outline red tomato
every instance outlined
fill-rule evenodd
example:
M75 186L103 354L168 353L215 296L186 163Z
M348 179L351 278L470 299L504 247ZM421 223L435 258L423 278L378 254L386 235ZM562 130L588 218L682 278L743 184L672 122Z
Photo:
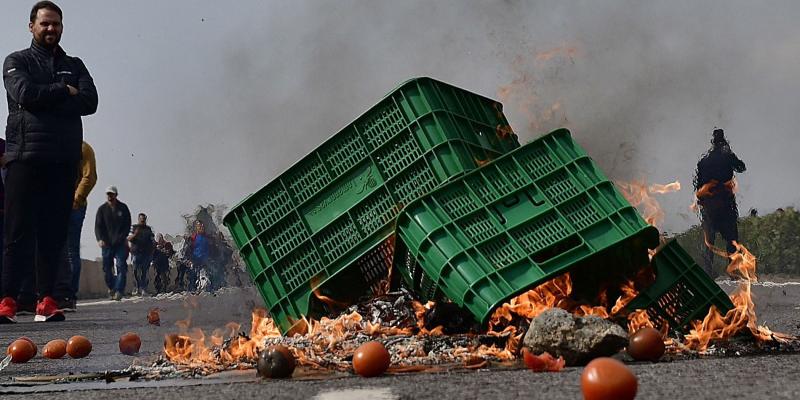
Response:
M121 353L127 355L134 355L139 352L141 345L141 339L137 334L132 332L128 332L121 336L119 340L119 348Z
M33 347L36 352L38 352L38 348L36 344L31 339L26 336L24 336L20 338L19 339L28 341Z
M49 342L44 346L43 351L43 356L49 359L59 359L63 357L66 353L67 346L67 342L62 339L57 339Z
M540 355L536 355L526 348L523 348L522 352L523 354L523 359L527 367L535 372L557 372L563 369L565 365L563 357L555 358L547 352L545 352Z
M389 367L391 360L390 354L380 342L374 341L370 341L358 347L353 357L352 365L356 373L364 377L373 377L382 375Z
M658 361L663 355L665 351L665 347L662 335L658 330L650 327L640 329L630 336L627 351L632 358L638 361Z
M620 361L610 358L603 357L592 360L585 368L581 376L581 387L585 400L631 400L635 398L638 386L637 379L629 369Z
M86 337L77 335L79 336L72 336L67 343L66 349L67 353L73 358L82 358L88 356L92 349L92 344Z
M11 361L15 363L24 363L28 361L33 358L36 354L36 350L33 344L29 340L21 339L17 339L9 345L6 353L12 357Z

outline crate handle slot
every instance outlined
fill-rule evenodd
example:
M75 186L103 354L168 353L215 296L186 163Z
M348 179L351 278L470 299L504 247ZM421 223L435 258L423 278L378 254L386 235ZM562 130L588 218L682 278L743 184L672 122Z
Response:
M517 223L522 220L526 220L544 211L545 199L538 200L532 191L525 191L504 198L498 202L488 207L495 215L500 223L506 226L511 222Z
M572 235L566 239L533 254L531 258L538 264L542 264L581 245L583 242L578 235Z

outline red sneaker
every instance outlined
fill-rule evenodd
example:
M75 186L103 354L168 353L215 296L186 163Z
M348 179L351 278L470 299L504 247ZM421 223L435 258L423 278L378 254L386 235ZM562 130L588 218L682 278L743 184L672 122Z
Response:
M56 301L51 296L47 296L38 302L36 309L36 314L34 318L34 322L51 322L64 321L65 319L64 313L59 309Z
M4 297L0 303L0 324L14 323L18 322L16 320L17 305L16 302L13 298L9 297Z

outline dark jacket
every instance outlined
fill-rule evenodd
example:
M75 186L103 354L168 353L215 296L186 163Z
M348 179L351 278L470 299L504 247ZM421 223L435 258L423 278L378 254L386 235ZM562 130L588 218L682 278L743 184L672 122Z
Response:
M154 234L150 226L143 224L136 224L131 227L132 238L130 239L131 245L131 253L148 255L152 254L155 246Z
M8 112L6 131L7 151L6 160L10 162L15 160L54 163L76 163L81 159L82 129L81 116L93 114L97 110L98 98L94 83L86 67L79 58L69 56L59 47L53 52L33 42L29 48L15 52L6 57L3 66L3 81L7 92ZM74 86L80 92L74 96L70 96L66 85Z
M117 201L117 205L114 209L105 201L98 209L95 221L95 234L98 241L102 240L109 246L115 246L119 244L125 244L131 225L131 215L128 208L124 203Z
M723 184L729 181L733 178L734 172L741 173L747 169L744 163L727 147L713 149L703 156L697 165L695 184L695 191L712 180L716 180L718 183Z

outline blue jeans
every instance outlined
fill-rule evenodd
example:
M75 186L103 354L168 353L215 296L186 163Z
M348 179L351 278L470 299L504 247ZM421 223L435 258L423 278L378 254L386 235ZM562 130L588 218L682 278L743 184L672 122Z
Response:
M126 280L128 265L127 266L128 249L124 242L119 244L102 248L103 268L106 284L109 289L115 292L124 293L126 284ZM116 269L114 268L116 264Z
M79 284L81 269L80 246L80 240L82 228L86 212L86 206L78 209L73 209L70 216L67 238L67 260L71 273L71 279L70 286L72 298L76 298L79 288Z

